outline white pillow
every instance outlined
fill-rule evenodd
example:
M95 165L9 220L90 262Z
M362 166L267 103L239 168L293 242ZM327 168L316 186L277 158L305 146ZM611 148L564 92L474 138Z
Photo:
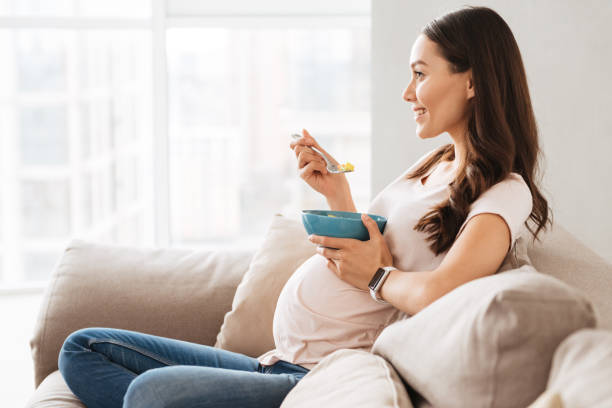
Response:
M448 407L507 407L528 406L544 391L554 351L564 338L579 329L596 326L596 319L591 303L577 290L554 278L539 273L529 264L521 268L474 280L455 289L411 317L393 324L384 329L371 350L388 360L411 387L433 406Z
M413 408L408 395L400 378L391 365L382 358L362 350L340 349L323 358L311 371L307 373L289 393L283 401L280 408L308 408L315 407L354 408Z
M552 367L548 381L547 390L559 393L565 404L569 407L612 407L612 331L599 329L585 329L576 332L564 340L555 352Z

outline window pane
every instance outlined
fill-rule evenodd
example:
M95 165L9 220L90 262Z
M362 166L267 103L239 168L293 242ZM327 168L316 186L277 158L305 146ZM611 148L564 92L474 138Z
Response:
M22 219L24 236L40 238L43 237L67 237L70 232L70 210L69 185L67 181L56 181L40 182L24 181L22 184Z
M144 217L153 213L150 175L152 134L151 93L151 31L146 29L110 30L32 29L0 29L0 131L0 175L2 183L0 195L5 200L0 206L2 220L15 219L21 222L0 223L0 235L13 237L10 246L2 246L5 272L10 269L10 276L0 277L0 285L48 276L52 268L46 261L56 249L60 255L69 237L115 242L119 239L132 240L131 244L151 243L153 236L144 236L142 226L152 223ZM26 258L35 252L40 261Z
M16 63L19 87L20 91L66 91L66 43L68 39L64 32L46 30L44 35L40 35L40 31L16 31L15 40Z
M92 175L88 172L80 176L81 188L81 194L82 192L81 201L82 227L86 230L90 228L93 220L92 215L93 192L92 185Z
M243 239L252 241L261 238L275 212L295 212L304 208L328 208L324 198L312 190L299 178L295 157L289 148L290 134L305 128L339 161L354 163L356 171L348 175L357 208L365 210L368 204L370 163L369 154L370 121L369 92L369 30L365 28L315 29L267 29L178 28L168 30L171 231L173 243L219 242Z
M48 279L54 267L59 260L59 258L63 252L61 249L57 251L35 251L31 250L25 252L23 257L24 273L24 280L29 281L39 281Z
M118 159L113 169L114 179L117 195L116 199L118 208L127 208L136 204L139 198L138 183L138 171L139 157L126 156Z
M20 112L21 156L22 164L35 164L58 165L67 164L68 155L67 114L65 106L22 108Z
M120 223L113 229L113 242L127 244L132 244L142 232L143 228L143 217L140 215L135 215Z
M85 16L108 17L146 17L151 15L150 0L67 0L0 0L0 15L27 16Z

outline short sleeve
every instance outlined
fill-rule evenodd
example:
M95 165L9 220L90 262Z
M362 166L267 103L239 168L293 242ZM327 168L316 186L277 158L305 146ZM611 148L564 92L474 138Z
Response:
M528 186L522 177L517 173L510 173L506 179L492 186L487 190L470 206L470 210L464 222L461 226L457 234L457 238L470 219L476 215L484 213L491 213L500 215L505 221L510 230L511 236L511 249L515 242L522 234L524 225L532 210L532 196Z

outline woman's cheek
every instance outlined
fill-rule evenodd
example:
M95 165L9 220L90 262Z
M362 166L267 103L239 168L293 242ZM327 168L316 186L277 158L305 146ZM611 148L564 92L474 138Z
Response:
M423 85L419 86L416 91L417 101L419 105L423 105L429 112L430 105L429 107L429 97L426 87L425 89Z

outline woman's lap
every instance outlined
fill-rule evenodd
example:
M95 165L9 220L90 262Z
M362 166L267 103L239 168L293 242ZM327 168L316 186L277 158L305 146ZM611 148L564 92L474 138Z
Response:
M177 398L184 398L176 404L185 405L184 397L193 399L194 406L223 406L223 401L227 400L236 405L248 406L248 399L257 402L257 406L279 406L274 401L281 400L308 370L285 362L279 362L283 367L275 372L286 372L290 374L263 374L257 359L241 354L208 346L120 329L98 328L89 328L76 331L67 338L60 353L59 364L60 370L71 390L91 408L98 406L111 407L120 407L126 392L126 406L135 407L137 399L144 401L144 395L152 398L149 404L155 403L159 406L171 406Z

